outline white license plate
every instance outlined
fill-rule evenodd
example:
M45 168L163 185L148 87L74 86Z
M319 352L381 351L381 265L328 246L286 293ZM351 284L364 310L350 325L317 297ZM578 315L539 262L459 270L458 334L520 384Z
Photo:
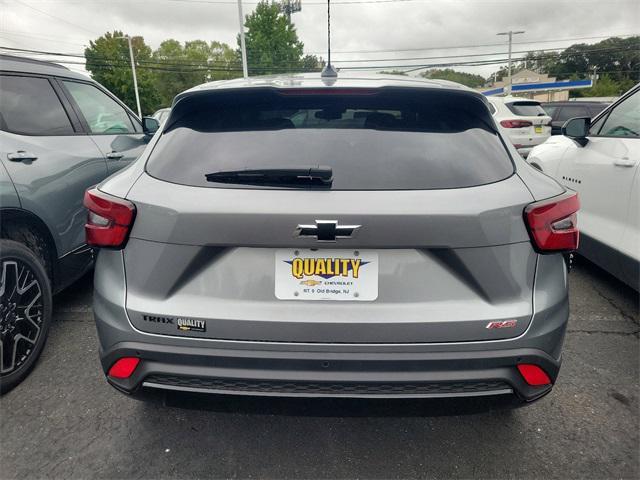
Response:
M543 132L543 127L541 126L535 126L535 133L538 134L544 133Z
M378 296L378 252L363 250L336 250L282 249L275 252L275 297L282 300L323 300L346 301L374 301Z

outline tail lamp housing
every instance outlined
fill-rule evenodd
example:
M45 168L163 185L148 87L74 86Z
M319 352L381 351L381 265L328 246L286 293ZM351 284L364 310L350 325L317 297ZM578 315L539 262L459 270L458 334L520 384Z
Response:
M505 128L520 128L529 127L533 125L534 124L530 121L522 120L503 120L499 123Z
M125 245L136 214L136 209L134 204L126 200L102 192L95 188L85 191L84 205L88 210L87 221L85 225L85 233L87 245L118 249Z
M537 251L541 253L565 252L577 250L579 242L579 231L577 225L577 213L580 206L577 192L567 192L561 195L530 204L524 210L525 221L532 241Z

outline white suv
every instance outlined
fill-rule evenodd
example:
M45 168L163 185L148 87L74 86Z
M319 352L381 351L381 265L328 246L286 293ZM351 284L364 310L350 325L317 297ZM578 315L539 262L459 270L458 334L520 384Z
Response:
M526 158L533 147L545 142L551 135L551 118L544 110L538 101L515 97L487 97L492 107L492 114L497 124L501 126L519 153Z
M640 83L618 101L600 114L591 121L587 118L572 118L562 128L562 136L555 136L544 144L533 149L527 160L533 165L554 178L560 183L578 192L581 204L580 217L581 238L578 252L638 290L640 273Z

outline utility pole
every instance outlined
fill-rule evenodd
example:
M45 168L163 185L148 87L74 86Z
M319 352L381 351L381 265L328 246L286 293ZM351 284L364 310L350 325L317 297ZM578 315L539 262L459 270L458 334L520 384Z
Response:
M243 68L243 76L246 80L248 77L248 70L246 50L245 36L244 27L244 19L242 7L242 0L238 0L238 6L239 24L240 32L241 48L241 52Z
M508 89L507 94L511 94L512 86L512 41L513 35L522 34L526 31L518 31L508 30L510 31L497 33L497 35L508 35Z
M121 39L127 39L128 43L130 58L134 87L136 101L138 114L140 119L142 119L142 115L141 110L139 95L135 65L134 56L132 46L132 41L130 35L126 35L121 37L115 37Z

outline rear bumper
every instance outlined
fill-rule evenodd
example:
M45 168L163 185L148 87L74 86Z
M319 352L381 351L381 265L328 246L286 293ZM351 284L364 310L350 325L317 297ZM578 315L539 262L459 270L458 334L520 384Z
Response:
M514 394L526 401L536 400L551 390L551 385L532 387L526 384L516 368L519 363L533 363L544 369L553 384L557 378L568 317L565 263L561 255L539 256L535 284L544 287L534 293L535 313L527 330L517 337L501 340L440 343L309 343L200 339L148 333L134 328L124 307L126 291L120 252L104 251L99 255L94 282L94 311L100 344L100 357L105 374L118 358L133 356L142 361L128 379L106 378L114 387L127 394L140 395L147 391L168 390L232 394L302 397L371 397L380 398L413 397L425 398Z
M540 350L531 349L441 352L381 353L292 351L238 350L158 345L125 342L113 346L109 351L100 353L104 372L120 357L135 356L143 359L129 379L106 378L114 387L127 394L144 395L148 389L211 393L295 397L406 398L435 398L515 394L524 401L534 401L551 391L551 385L536 387L528 386L515 367L519 363L533 363L542 367L555 382L561 363Z

